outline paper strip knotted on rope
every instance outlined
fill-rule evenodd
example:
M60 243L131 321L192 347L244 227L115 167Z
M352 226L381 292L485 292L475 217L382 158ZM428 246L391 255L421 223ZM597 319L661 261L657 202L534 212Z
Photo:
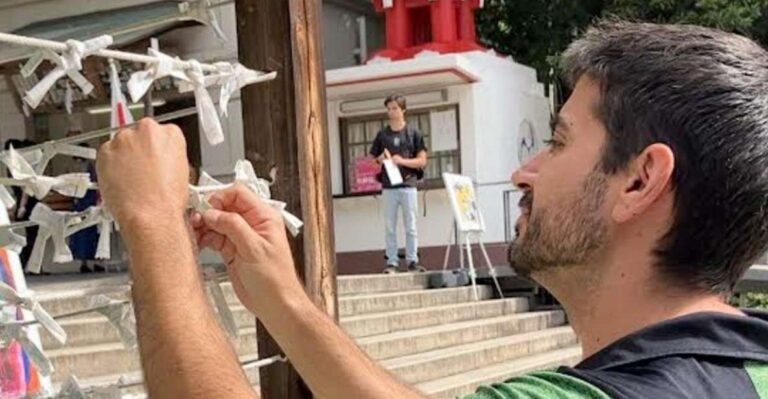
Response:
M67 228L74 224L81 223L79 213L54 211L40 201L35 207L31 213L29 220L37 223L39 227L37 235L32 252L28 261L27 270L32 273L39 273L41 270L43 257L46 245L49 239L52 239L54 244L54 252L53 261L56 263L62 263L72 261L73 257L66 241L66 236Z
M20 294L12 287L0 281L0 298L8 305L16 306L22 308L31 312L33 316L56 340L62 344L66 342L67 336L66 332L62 328L39 303L27 295Z
M301 220L292 214L285 210L286 204L283 202L271 199L270 184L267 180L257 177L252 165L248 160L238 160L235 166L235 181L242 184L258 195L268 204L281 212L284 221L288 230L294 237L298 235L303 224ZM228 186L213 178L205 172L202 171L198 186L190 186L190 198L191 204L196 211L203 212L211 208L207 195L211 190L205 189L209 187L219 187L224 188Z
M66 75L87 95L93 90L93 85L81 74L83 58L109 46L113 43L113 38L107 34L86 41L66 40L67 49L60 54L50 49L40 50L31 57L21 70L22 76L29 77L46 58L56 66L24 96L24 102L32 108L36 108L45 96L59 79Z
M67 237L89 227L98 226L99 238L95 258L98 259L110 259L111 238L111 234L113 230L113 224L114 220L112 216L104 206L91 206L86 212L82 221L67 228L64 236Z
M24 189L27 194L33 196L38 199L43 199L52 190L56 191L66 196L80 198L84 196L91 185L90 176L86 173L74 173L66 174L54 177L39 175L26 159L17 152L12 147L7 151L3 152L0 159L8 168L12 176ZM80 151L63 146L52 145L50 151Z
M39 175L43 174L50 160L59 154L82 158L86 159L95 160L97 155L97 151L96 149L80 145L62 143L58 143L54 141L49 141L41 144L41 158L35 165L34 170Z
M89 299L89 307L106 317L117 331L125 347L129 349L136 347L137 343L135 320L134 313L131 305L125 301L115 300L103 295L97 295Z

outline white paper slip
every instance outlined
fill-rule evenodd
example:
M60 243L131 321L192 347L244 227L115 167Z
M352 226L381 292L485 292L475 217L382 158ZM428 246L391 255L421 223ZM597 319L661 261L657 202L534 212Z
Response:
M391 185L395 186L403 183L403 179L399 169L391 159L387 159L383 161L384 167L388 177Z

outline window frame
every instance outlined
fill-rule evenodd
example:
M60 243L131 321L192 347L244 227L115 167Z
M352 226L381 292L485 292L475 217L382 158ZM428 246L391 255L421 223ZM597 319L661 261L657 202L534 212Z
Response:
M377 120L386 120L388 117L386 112L378 113L352 116L339 118L339 132L341 148L341 165L342 193L333 195L333 198L341 198L371 196L380 194L382 190L354 193L350 192L349 180L350 166L349 151L351 145L369 144L365 151L367 155L373 142L353 143L349 143L347 127L351 123L365 123ZM432 112L438 112L452 109L455 110L456 119L458 152L456 156L456 169L452 173L461 173L462 169L462 148L461 141L460 106L456 103L438 105L414 108L406 110L406 121L408 117L408 112L415 114L426 114L427 116ZM444 184L441 177L437 177L430 179L424 179L418 186L418 190L431 190L444 188ZM431 142L427 147L428 153L428 163L439 160L447 156L432 156ZM431 130L429 137L431 141Z

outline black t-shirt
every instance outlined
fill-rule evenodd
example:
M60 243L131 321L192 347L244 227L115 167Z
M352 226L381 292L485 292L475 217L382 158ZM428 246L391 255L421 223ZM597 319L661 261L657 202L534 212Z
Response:
M406 124L405 128L399 131L394 131L388 126L380 131L377 135L371 147L370 154L375 157L380 156L386 148L392 155L399 155L404 158L409 159L416 158L421 151L427 151L423 137L419 130ZM381 177L383 188L416 187L418 181L416 169L400 166L399 167L404 182L400 185L394 186L390 183L387 173L382 170Z

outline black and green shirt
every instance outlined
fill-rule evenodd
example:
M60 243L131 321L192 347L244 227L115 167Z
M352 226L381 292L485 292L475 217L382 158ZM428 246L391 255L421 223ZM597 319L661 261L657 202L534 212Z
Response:
M561 367L557 370L532 373L481 389L464 399L635 399L643 398L656 399L678 398L695 399L711 398L726 399L768 399L768 313L747 310L748 318L718 313L698 313L677 318L650 326L621 339L572 367Z

